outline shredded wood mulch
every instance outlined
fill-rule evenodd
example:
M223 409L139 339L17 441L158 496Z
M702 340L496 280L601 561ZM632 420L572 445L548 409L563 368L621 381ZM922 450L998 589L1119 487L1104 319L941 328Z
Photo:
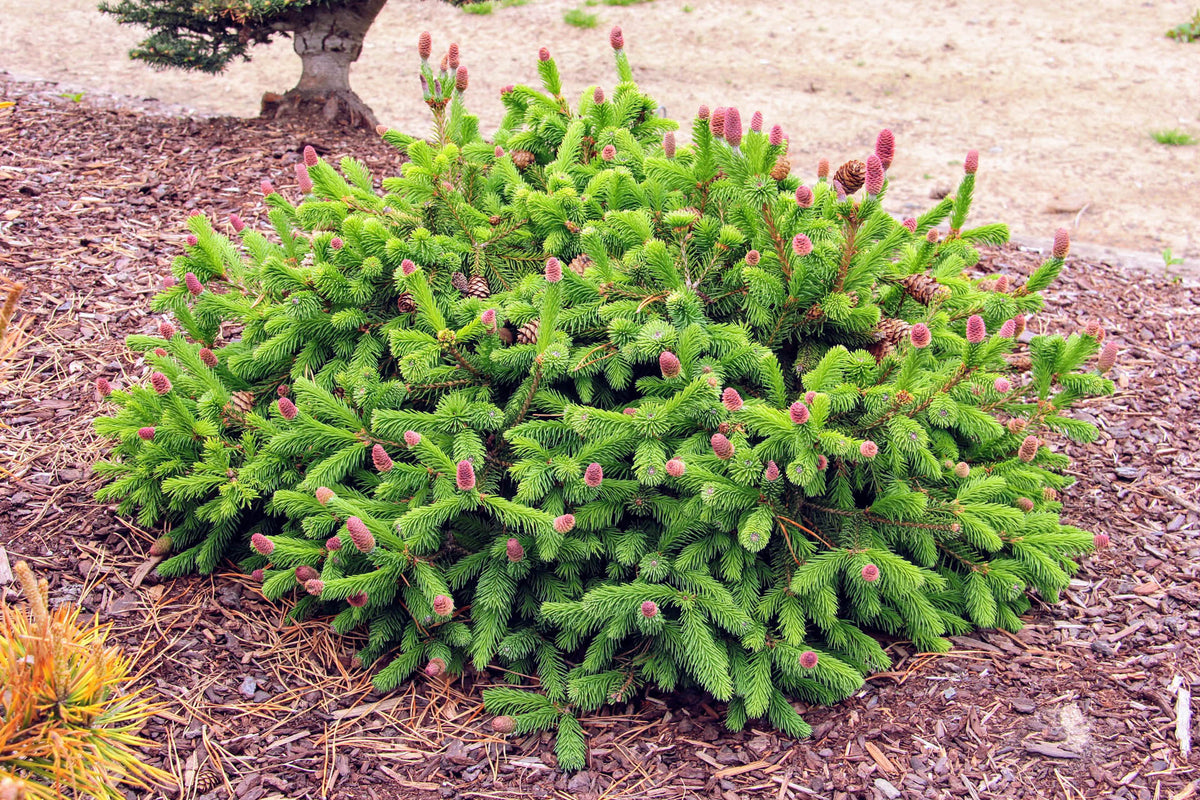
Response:
M902 641L889 646L895 664L837 707L800 708L815 729L812 738L795 742L756 724L737 734L722 729L722 709L698 695L650 696L584 722L592 746L586 772L559 773L548 737L498 738L480 704L480 688L501 675L474 675L450 682L420 678L383 697L371 689L369 672L352 664L355 641L334 635L323 621L286 622L283 605L266 602L249 579L232 573L162 582L145 568L155 534L90 499L98 484L89 467L105 450L89 426L101 407L92 384L99 375L126 384L142 378L145 366L124 351L123 336L156 329L147 305L185 237L185 217L200 211L221 224L235 211L253 225L265 220L257 188L263 176L286 188L305 143L331 158L353 153L383 176L399 167L397 154L372 136L239 119L182 119L115 98L72 102L47 84L19 83L0 75L0 95L16 105L0 110L0 274L26 286L16 315L25 337L0 379L0 560L26 558L49 580L55 601L76 601L114 628L166 705L142 732L160 745L145 757L177 775L182 788L163 797L310 798L888 798L1112 798L1183 800L1196 796L1199 762L1191 750L1191 695L1200 676L1200 540L1200 441L1199 290L1110 264L1071 260L1034 328L1070 332L1087 317L1099 318L1122 347L1116 396L1090 403L1078 413L1099 425L1102 437L1090 446L1067 445L1079 483L1066 497L1066 520L1110 535L1114 546L1088 559L1059 604L1039 603L1019 635L990 631L960 637L950 655L921 654ZM1038 254L1008 248L989 251L980 267L1023 276L1039 261Z

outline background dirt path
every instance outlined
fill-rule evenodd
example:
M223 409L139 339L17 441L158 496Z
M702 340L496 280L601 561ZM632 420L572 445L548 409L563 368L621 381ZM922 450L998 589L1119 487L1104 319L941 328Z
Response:
M582 4L576 0L536 0L484 16L468 15L434 0L391 0L372 30L352 82L384 122L408 130L421 130L427 120L415 79L415 38L422 28L434 33L435 52L458 40L471 71L470 105L489 130L499 120L498 88L505 83L536 81L535 52L543 44L552 50L572 96L597 81L610 87L615 79L606 33L610 25L621 24L637 78L676 119L693 114L700 103L763 110L769 124L780 122L791 137L795 173L811 180L819 156L838 162L868 153L879 127L892 127L899 141L889 205L896 214L926 208L931 190L955 186L964 152L975 147L983 156L974 222L1006 221L1019 241L1048 243L1056 227L1067 226L1077 241L1156 254L1168 247L1200 269L1200 147L1167 147L1153 142L1149 131L1176 127L1200 137L1200 44L1184 45L1165 38L1164 31L1192 16L1194 1L1066 0L1054 3L1029 2L874 0L852 3L765 2L761 0L659 0L629 7L596 6L599 28L584 31L563 23L563 12ZM263 90L284 90L293 84L300 68L287 40L256 51L253 63L236 65L220 77L153 71L124 57L140 30L122 27L95 11L95 0L0 0L0 25L6 45L0 66L16 75L53 79L75 89L152 97L204 113L253 115Z

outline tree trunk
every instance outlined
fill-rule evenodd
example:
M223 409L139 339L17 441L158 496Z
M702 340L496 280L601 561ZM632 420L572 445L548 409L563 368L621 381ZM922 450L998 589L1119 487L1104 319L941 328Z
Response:
M283 96L268 94L263 96L262 113L278 118L289 114L319 112L328 122L343 121L355 127L375 128L378 123L372 111L349 86L350 65L359 58L366 33L387 0L348 0L332 7L315 7L306 9L287 24L292 32L295 52L301 57L302 74L297 85Z

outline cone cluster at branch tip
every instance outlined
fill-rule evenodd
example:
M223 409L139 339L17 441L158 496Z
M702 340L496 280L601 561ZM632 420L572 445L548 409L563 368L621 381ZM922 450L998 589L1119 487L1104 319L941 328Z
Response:
M660 354L659 359L660 372L663 378L669 379L677 377L681 372L681 363L676 355L669 351L665 351Z
M369 600L369 595L365 592L358 592L347 597L346 600L349 605L353 607L362 607L366 605Z
M1108 534L1100 532L1093 535L1093 544L1096 549L1106 549L1110 544L1110 538Z
M664 155L669 159L674 158L676 150L676 145L675 136L673 131L667 131L664 135L663 141Z
M609 162L614 160L617 152L615 146L611 144L607 144L602 148L601 155L602 160Z
M954 475L960 479L966 479L970 474L970 466L964 462L958 462L954 468Z
M605 102L605 93L601 87L597 86L593 92L593 103L600 105Z
M210 368L214 368L219 365L218 359L211 349L206 347L202 347L197 354L204 365Z
M404 440L407 446L411 448L417 446L421 441L421 436L417 431L409 430L404 433Z
M494 731L500 734L511 734L515 729L515 720L510 716L502 715L494 718L491 724Z
M868 156L866 163L866 175L865 184L868 196L876 196L882 191L885 179L884 168L881 160L875 153Z
M441 676L445 672L446 666L445 661L438 656L429 660L424 670L425 674L429 677L434 678Z
M909 332L910 340L914 347L921 349L925 348L931 343L932 337L930 329L924 323L916 323L911 328Z
M319 573L311 565L300 565L295 568L294 572L297 582L302 584L308 581L319 577Z
M540 47L538 54L538 59L542 62L546 62L550 60L550 53L547 47Z
M260 180L260 187L261 193L265 196L269 196L275 192L272 182L268 179L265 178Z
M189 233L185 238L187 245L193 247L198 245L199 241L198 237L194 234Z
M172 385L169 379L162 372L154 372L150 377L151 386L158 395L165 395L171 391Z
M1104 344L1098 360L1098 370L1102 375L1107 372L1115 365L1119 352L1116 342L1109 341Z
M156 429L152 426L145 426L138 429L138 437L145 441L152 441L155 435Z
M709 107L703 104L699 106L697 114L698 120L704 121L709 120L711 113Z
M686 472L686 465L684 461L678 458L674 458L667 461L665 467L669 476L677 478L680 477Z
M647 619L651 619L657 616L659 612L658 604L651 600L644 600L641 605L640 612L643 617Z
M973 175L977 172L979 164L979 152L973 149L968 151L967 155L964 161L964 170L965 174Z
M810 415L810 409L803 403L796 401L789 406L789 416L792 422L797 425L802 425L808 422Z
M824 180L829 177L830 163L826 158L821 158L818 163L817 174L819 180Z
M545 266L545 270L544 275L547 282L552 283L557 283L561 281L563 276L563 271L561 263L556 257L552 256L547 259Z
M314 185L306 166L302 163L295 163L295 172L298 186L301 192L307 194L312 192Z
M722 433L717 433L712 435L710 442L713 451L716 456L723 460L727 460L733 457L735 451L733 443Z
M771 146L776 147L782 146L784 142L784 133L782 127L777 124L772 127L769 133L768 142Z
M1030 435L1025 437L1020 446L1018 452L1018 458L1024 462L1033 462L1041 443L1035 435Z
M811 253L813 249L813 245L810 238L806 235L802 233L798 233L793 237L792 244L792 248L796 255L801 257L806 256Z
M750 130L756 133L761 133L763 122L763 114L759 111L755 111L751 117Z
M161 338L169 340L174 336L176 330L170 322L164 320L159 323L159 331Z
M724 120L724 137L731 146L736 148L740 146L743 136L742 121L741 123L740 113L736 107L730 107L725 111Z
M264 556L270 556L275 547L274 543L264 535L257 533L252 535L251 540L251 547L260 554Z
M458 43L452 42L449 46L447 56L447 63L450 70L457 70L460 66L460 49Z
M290 421L296 417L298 410L294 403L288 397L280 397L277 402L278 411L283 418Z
M624 45L623 33L621 28L618 26L614 26L610 32L610 44L613 49L618 51L623 49Z
M739 411L743 406L743 401L739 393L732 387L727 387L723 392L721 397L722 403L727 410L731 412Z
M1069 231L1065 228L1058 228L1055 233L1052 254L1053 257L1059 259L1065 259L1069 253L1070 247L1070 238Z
M1014 502L1020 510L1027 513L1031 512L1034 508L1034 504L1031 499L1024 497L1020 497Z
M725 117L726 111L725 107L716 107L708 119L710 131L714 137L721 138L724 136L725 126Z
M336 236L331 239L330 243L330 247L335 251L340 250L344 247L344 243L341 238Z
M796 200L798 204L801 208L810 208L814 202L814 194L811 188L802 185L797 187L795 194Z
M467 91L469 84L469 75L468 68L464 65L458 67L455 74L455 87L457 91L461 93Z
M393 461L382 446L383 445L376 443L372 449L372 461L377 471L382 472L389 472L393 467Z
M418 52L419 56L422 61L427 61L432 53L432 39L430 31L424 31L419 35L418 46Z
M775 461L768 461L764 475L765 479L770 482L774 482L778 480L780 476L780 471L778 466Z
M886 128L881 130L877 137L875 148L875 154L881 162L884 169L889 169L892 163L894 157L895 141L893 132Z
M873 440L866 440L860 445L859 449L860 453L864 458L871 459L875 457L879 451L878 445Z
M993 387L998 393L1005 394L1011 390L1011 384L1009 380L1003 377L998 377L994 382Z
M107 398L113 391L111 384L105 377L96 378L95 386L98 393L102 398Z
M454 612L455 606L453 599L449 596L444 594L440 594L434 597L432 606L434 613L440 617L448 617Z
M324 582L318 578L313 578L304 582L305 591L310 595L315 596L320 596L324 590Z
M231 226L235 232L240 233L245 227L245 223L237 213L231 213L229 216L229 221Z
M504 545L504 553L508 556L508 560L514 564L525 559L525 548L515 539L510 538Z
M812 669L817 666L819 659L818 654L811 650L809 650L802 653L799 659L800 666L806 669Z
M576 522L575 516L571 514L564 514L555 518L553 525L555 531L561 534L565 534L574 529Z
M903 220L902 225L911 232L914 233L916 232L918 226L917 219L910 217Z
M863 580L871 584L879 579L879 570L876 564L870 563L863 566L861 572L861 576Z

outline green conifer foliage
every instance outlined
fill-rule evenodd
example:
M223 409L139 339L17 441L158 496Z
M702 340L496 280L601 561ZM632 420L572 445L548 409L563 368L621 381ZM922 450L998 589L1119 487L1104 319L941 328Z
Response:
M518 732L557 728L560 764L581 768L586 750L576 715L627 700L646 685L665 690L695 684L726 704L731 728L758 717L797 737L809 731L789 700L836 702L889 662L875 632L942 652L950 635L981 627L1019 628L1032 591L1053 602L1093 537L1060 521L1059 492L1070 484L1057 444L1094 437L1093 426L1064 415L1075 401L1113 390L1095 361L1103 331L1020 337L1067 254L1066 239L1025 283L967 277L980 244L1004 241L1004 225L964 228L977 158L956 193L917 219L899 223L881 209L892 145L867 161L862 195L827 177L802 186L786 169L787 141L779 131L743 130L736 110L701 114L685 147L634 82L623 49L615 49L619 82L608 94L588 88L574 107L564 99L554 60L543 50L538 64L543 86L505 89L506 119L490 141L482 139L453 79L423 63L423 85L435 122L432 141L384 133L410 160L378 193L362 163L310 161L301 203L270 193L270 233L244 229L235 242L193 217L194 241L173 267L180 282L154 300L180 327L129 341L165 379L110 394L119 411L96 426L117 441L100 496L146 523L169 522L174 552L160 572L212 571L224 554L262 571L265 595L293 598L296 614L332 614L336 630L367 629L364 663L382 662L374 681L386 691L421 669L431 676L496 665L537 679L537 689L491 688L485 702Z

